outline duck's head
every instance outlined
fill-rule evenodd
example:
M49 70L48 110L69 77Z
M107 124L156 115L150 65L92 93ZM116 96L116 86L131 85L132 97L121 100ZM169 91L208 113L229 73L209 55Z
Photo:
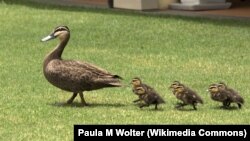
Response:
M145 88L141 87L137 87L136 90L136 94L141 95L146 94L146 92Z
M174 81L169 87L169 89L175 89L176 87L181 85L182 84L178 81Z
M219 82L218 85L219 88L223 89L227 89L227 85L223 82Z
M227 86L223 83L224 84L219 83L218 85L218 89L221 90L226 90L227 88Z
M174 89L177 93L181 93L185 91L185 89L184 85L178 85L180 86L176 86Z
M219 91L218 85L216 84L211 84L208 89L207 92L208 90L211 94L216 93Z
M138 77L136 77L132 79L131 84L134 86L138 86L142 84L141 79Z
M52 32L53 33L51 33L47 36L40 40L44 42L46 41L50 41L49 40L57 38L57 37L61 40L65 38L65 37L69 37L69 32L70 34L69 28L66 26L59 26L55 28Z

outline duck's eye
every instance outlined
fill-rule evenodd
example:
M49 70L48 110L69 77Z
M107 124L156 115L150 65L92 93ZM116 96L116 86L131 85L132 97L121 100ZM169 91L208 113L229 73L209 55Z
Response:
M63 28L58 28L55 32L66 30Z

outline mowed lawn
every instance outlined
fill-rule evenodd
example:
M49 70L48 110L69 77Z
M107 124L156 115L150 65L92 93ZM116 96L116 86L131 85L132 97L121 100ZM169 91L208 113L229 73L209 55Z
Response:
M250 90L250 21L194 18L138 14L134 12L124 12L105 9L95 9L67 7L56 7L23 3L7 3L0 1L0 95L0 140L73 140L73 124L250 124L249 114ZM95 64L123 77L123 83L129 87L103 89L96 91L85 92L85 97L90 106L86 107L81 106L79 96L72 105L65 104L72 94L64 91L49 84L43 75L42 66L44 57L59 43L57 39L44 43L40 42L41 38L47 35L58 25L67 25L71 31L71 38L63 54L64 59L84 60ZM131 101L137 98L132 92L129 83L134 76L139 77L146 83L154 87L165 100L166 104L159 106L159 110L155 111L153 106L141 109ZM221 103L212 101L207 90L210 83L224 82L239 91L245 101L242 109L238 110L235 103L230 110L220 109ZM177 100L168 88L173 80L179 80L197 92L204 99L204 105L197 105L198 111L192 110L192 106L186 106L183 111L174 108Z

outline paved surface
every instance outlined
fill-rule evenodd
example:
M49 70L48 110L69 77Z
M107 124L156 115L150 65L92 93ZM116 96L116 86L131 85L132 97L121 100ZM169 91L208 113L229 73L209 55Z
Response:
M233 6L229 9L223 10L218 10L206 11L200 13L202 13L214 15L230 16L239 17L243 17L250 18L250 2L245 2L246 5L237 5Z
M171 9L159 11L155 11L152 13L161 14L178 15L184 16L195 17L206 17L211 18L236 19L243 19L250 20L250 1L244 1L246 2L233 3L231 7L231 8L224 10L214 10L200 11L196 11L172 10Z

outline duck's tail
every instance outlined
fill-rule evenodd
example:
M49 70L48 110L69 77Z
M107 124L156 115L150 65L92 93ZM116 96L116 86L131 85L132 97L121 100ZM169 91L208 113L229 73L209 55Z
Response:
M157 98L157 102L158 104L165 103L165 102L162 97L158 96Z
M197 95L196 100L197 103L203 104L204 103L201 97Z

